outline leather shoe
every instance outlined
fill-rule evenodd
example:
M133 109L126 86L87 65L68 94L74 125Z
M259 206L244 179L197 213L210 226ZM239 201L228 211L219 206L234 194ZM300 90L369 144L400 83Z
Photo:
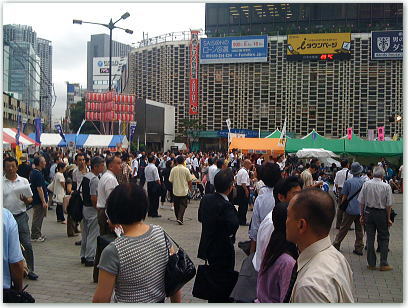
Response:
M82 244L81 240L77 241L75 243L76 246L81 246L81 242Z
M367 269L372 270L377 270L377 267L373 266L367 266Z
M363 252L358 252L360 251L353 250L353 253L360 256L363 256Z
M94 265L94 261L85 261L85 267L93 267Z
M81 264L85 264L86 260L86 258L85 257L81 257Z
M389 265L385 265L387 266L380 266L380 269L378 270L383 271L388 271L393 270L393 267Z
M176 221L179 225L183 225L183 222L180 220L176 220Z
M37 280L39 276L33 272L29 272L27 275L27 278L30 280Z

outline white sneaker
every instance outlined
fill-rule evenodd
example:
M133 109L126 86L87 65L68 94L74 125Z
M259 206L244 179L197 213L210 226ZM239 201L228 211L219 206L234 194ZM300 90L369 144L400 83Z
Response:
M32 242L44 242L46 238L45 236L40 236L39 238L35 239L31 239Z

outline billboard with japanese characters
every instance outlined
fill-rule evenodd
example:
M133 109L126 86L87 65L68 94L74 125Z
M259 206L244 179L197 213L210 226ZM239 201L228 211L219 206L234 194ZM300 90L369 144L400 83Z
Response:
M379 31L371 32L371 60L403 60L403 30L395 31Z
M350 59L351 39L351 33L321 33L317 34L300 34L288 35L287 42L287 60L300 60L304 59L315 60L325 60L346 59Z
M267 62L268 50L268 39L267 35L260 35L256 36L229 37L217 38L202 38L200 42L200 64L234 63L261 62Z

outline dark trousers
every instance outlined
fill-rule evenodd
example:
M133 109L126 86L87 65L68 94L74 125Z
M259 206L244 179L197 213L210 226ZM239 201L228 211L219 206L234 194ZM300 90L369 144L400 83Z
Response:
M374 246L376 231L377 233L377 239L380 251L380 266L384 266L388 265L387 259L388 255L389 237L390 236L388 227L386 210L384 208L383 210L370 208L365 208L365 225L367 236L367 261L369 266L376 266L376 254Z
M28 225L29 217L28 215L25 211L24 213L14 216L18 226L19 238L20 242L24 249L23 253L25 260L26 258L27 265L30 271L34 271L34 258L32 246L30 238L30 234L29 223Z
M336 228L339 229L342 223L344 214L344 211L340 209L340 205L342 197L341 193L342 189L343 188L338 188L338 189L336 192L337 207L336 224Z
M363 230L360 221L360 215L351 215L346 212L344 212L342 224L341 223L340 229L333 243L333 246L339 249L341 244L341 243L347 234L353 222L354 222L355 228L355 233L356 237L355 244L355 251L359 252L363 252L364 245L363 240Z
M141 176L140 179L139 185L143 188L145 184L146 180L145 176Z
M245 225L246 223L246 216L248 209L249 197L246 197L245 192L245 191L242 186L237 186L237 203L239 208L238 209L238 216L240 225Z
M43 204L36 204L32 206L33 210L32 224L31 231L31 238L33 239L37 239L42 236L41 232L43 220L47 213L47 209L46 209L41 205Z
M174 212L177 220L179 220L182 222L183 222L184 216L185 211L187 207L187 196L181 196L183 197L178 196L174 196Z
M149 203L148 216L158 216L159 201L160 195L160 185L157 183L153 181L149 182L147 182L147 188Z
M56 211L57 220L58 222L62 222L66 220L65 219L63 211L63 204L57 202Z
M107 219L104 208L99 208L97 209L98 211L97 217L99 228L99 234L102 235L100 236L105 235L113 232L110 229L108 224Z
M215 192L215 189L213 185L208 181L207 182L205 186L205 194L207 194Z
M67 236L70 237L75 236L75 233L78 233L78 223L72 219L72 218L68 213L67 218Z

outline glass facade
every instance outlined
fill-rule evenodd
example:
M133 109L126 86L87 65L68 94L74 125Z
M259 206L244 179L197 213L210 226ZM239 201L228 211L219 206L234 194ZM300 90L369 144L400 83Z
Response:
M402 30L403 3L247 3L206 3L206 28L205 32L208 37L252 35L264 34L273 35L282 35L300 33L329 33L342 32L365 33L377 30Z

